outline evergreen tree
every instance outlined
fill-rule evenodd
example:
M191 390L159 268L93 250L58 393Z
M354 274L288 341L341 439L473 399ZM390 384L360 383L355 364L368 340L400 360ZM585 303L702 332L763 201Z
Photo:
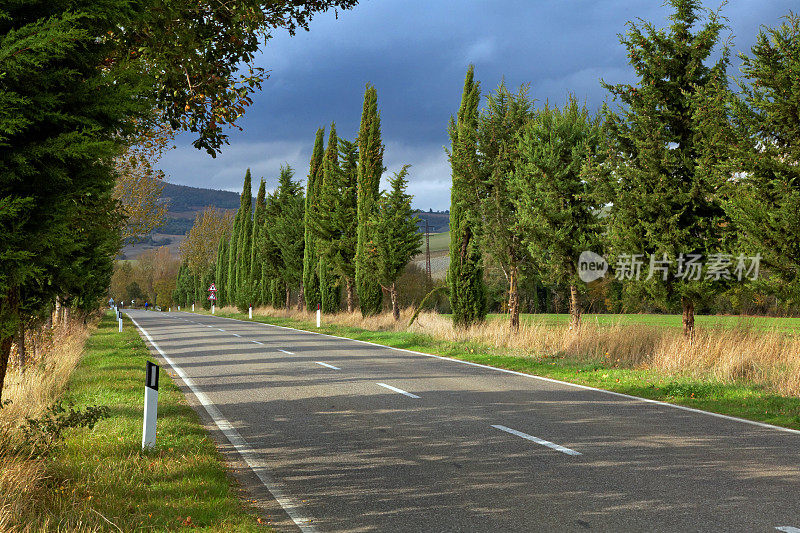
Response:
M253 303L256 306L265 304L264 293L262 283L263 272L262 265L262 260L259 250L258 244L260 237L266 218L266 197L265 182L262 177L258 190L253 218L251 241L250 268L249 282Z
M651 24L629 23L629 31L619 39L626 49L639 84L603 85L623 104L618 114L608 112L607 161L598 171L609 177L610 243L619 264L637 253L670 266L665 276L662 269L641 284L652 296L669 304L679 298L683 311L684 335L693 335L695 303L713 293L715 284L707 279L695 279L695 272L683 267L698 256L706 261L721 251L721 242L730 225L721 204L719 173L709 172L705 165L698 165L700 156L711 147L704 146L698 112L703 103L694 96L710 84L724 80L728 57L727 49L723 49L720 59L709 67L706 62L717 45L723 25L717 12L708 12L704 25L696 29L702 10L699 0L668 0L673 9L669 30L657 29Z
M315 142L310 163L310 168L307 180L304 217L304 234L305 244L303 262L303 288L306 306L308 310L315 310L320 302L320 286L318 269L319 263L317 252L316 240L311 227L316 213L317 192L322 176L322 170L324 155L324 128L318 128L316 135Z
M358 144L344 139L338 139L339 155L341 162L327 167L324 172L323 184L320 190L320 208L314 229L321 247L321 253L328 259L332 272L339 278L339 286L345 288L347 310L352 313L355 308L355 252L357 240L357 188Z
M293 170L288 165L281 168L278 188L275 193L274 214L266 230L279 251L280 262L279 267L280 278L285 291L285 302L287 309L290 305L290 299L292 287L300 287L301 296L298 307L302 307L302 297L303 255L305 227L297 222L303 220L304 208L304 199L303 190L299 183L293 180Z
M338 161L338 138L336 132L335 123L331 123L328 144L326 149L316 192L315 213L310 225L317 248L317 254L319 258L319 264L318 268L320 288L321 308L324 313L334 313L338 311L340 299L340 288L335 269L334 261L330 253L330 242L320 232L314 231L314 227L323 218L327 218L327 214L323 214L323 210L329 207L325 200L326 189L338 188L337 185L340 171ZM305 216L308 220L308 211Z
M365 92L361 122L358 137L358 189L357 218L358 222L355 278L360 307L363 317L379 313L382 308L382 291L375 274L374 258L370 253L372 236L370 232L369 223L374 213L379 195L380 179L384 169L383 164L384 146L381 141L380 120L377 101L377 92L374 86L367 84Z
M570 96L563 110L547 105L523 129L519 143L519 153L509 192L514 204L524 242L540 272L541 279L547 283L570 286L570 328L578 328L582 309L579 301L577 260L583 250L597 250L601 232L597 215L600 205L591 180L586 177L587 165L597 149L601 126L599 119L592 119L586 108L579 105L574 97Z
M471 64L467 71L461 103L456 119L451 118L449 130L451 141L450 159L452 175L450 221L450 264L448 274L451 306L455 325L465 327L484 320L486 315L486 291L483 279L482 255L478 242L480 232L477 188L480 179L477 154L477 131L480 94L479 84L474 81L474 68Z
M488 95L486 108L480 114L478 123L479 203L483 229L480 236L481 246L501 267L508 282L508 306L511 332L519 330L519 282L522 272L530 263L526 247L522 243L522 234L513 194L509 191L513 168L518 160L518 137L522 128L535 115L527 93L527 86L521 87L518 93L512 94L502 82L495 92Z
M419 252L423 236L418 230L417 219L411 206L412 196L406 193L408 168L406 164L390 181L390 191L383 193L380 198L372 221L373 239L377 269L376 274L382 286L390 295L394 320L399 320L399 309L397 280L412 257Z
M229 237L223 237L220 240L216 265L216 271L215 282L217 290L216 295L217 299L216 304L221 307L227 304L228 285L227 281L228 271L229 247ZM204 294L201 301L207 300L208 294ZM208 287L203 287L201 291L207 291Z
M744 80L742 84L743 100L737 105L736 116L741 127L740 138L730 146L735 146L739 180L726 208L742 232L742 252L750 256L761 254L764 265L775 277L772 289L780 296L796 302L800 300L800 188L800 112L800 85L797 80L800 69L800 16L791 12L779 27L761 29L751 52L752 56L742 55Z
M229 273L233 276L232 288L230 295L231 302L241 309L247 309L248 303L248 296L246 286L248 275L247 267L250 259L249 241L252 233L252 204L251 175L249 167L246 172L242 193L240 197L240 206L237 214L238 228L237 234L231 242L231 249L232 263L229 267Z

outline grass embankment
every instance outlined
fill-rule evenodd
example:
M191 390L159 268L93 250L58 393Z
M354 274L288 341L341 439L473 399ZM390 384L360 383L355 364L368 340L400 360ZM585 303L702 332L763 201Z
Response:
M39 531L106 531L171 530L192 527L207 531L265 531L253 509L247 509L238 497L218 451L181 392L162 371L159 394L157 446L151 451L141 452L144 365L150 354L130 321L126 319L124 333L118 333L114 315L108 314L101 319L97 328L87 339L80 363L70 378L62 399L74 403L77 410L92 405L108 406L109 416L96 424L93 429L70 429L64 440L39 459L7 455L16 474L3 469L0 491L0 530ZM37 392L32 390L18 392L12 406Z
M323 327L317 330L313 313L258 308L253 315L255 321L314 331L479 363L603 389L749 419L800 430L800 341L779 331L737 327L699 329L693 343L686 343L678 329L636 324L593 325L589 322L577 333L556 325L524 323L519 333L510 334L505 323L491 321L467 331L454 329L447 318L431 313L423 313L414 325L407 327L409 311L396 323L387 315L362 319L359 313L325 316ZM247 319L247 315L229 307L216 311L219 316Z

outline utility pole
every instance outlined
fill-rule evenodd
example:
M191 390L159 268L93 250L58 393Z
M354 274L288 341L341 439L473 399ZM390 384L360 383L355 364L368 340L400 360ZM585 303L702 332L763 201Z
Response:
M425 220L425 229L426 251L426 269L427 281L430 287L432 284L432 275L430 255L430 251L429 238L430 234L429 231L429 227L427 217Z

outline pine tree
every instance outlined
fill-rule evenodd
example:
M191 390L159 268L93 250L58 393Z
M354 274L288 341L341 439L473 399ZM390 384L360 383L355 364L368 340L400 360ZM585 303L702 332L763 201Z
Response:
M586 176L587 165L598 148L601 125L599 119L590 117L587 109L570 96L563 110L547 105L522 130L519 143L519 156L516 162L509 192L515 206L524 243L527 247L543 281L558 285L570 285L570 329L578 328L582 309L579 301L577 259L584 250L598 251L601 231L597 215L600 205L591 180Z
M253 225L251 239L250 272L248 282L252 295L252 304L256 306L265 304L264 293L262 282L262 258L259 252L258 244L262 230L266 217L266 192L264 179L262 177L258 190L253 218Z
M279 251L280 261L279 269L281 281L285 290L285 299L286 307L290 307L290 297L292 288L299 286L301 295L298 307L302 306L303 253L305 228L298 221L303 220L304 210L304 199L303 190L299 183L293 180L293 170L288 165L281 168L278 188L275 193L275 203L273 217L267 227L267 232Z
M750 56L742 55L744 80L742 84L743 101L738 103L736 113L741 129L739 139L730 145L736 147L735 156L740 179L726 207L741 231L742 251L751 257L761 253L763 263L774 277L772 287L778 295L792 301L800 301L800 189L800 112L800 85L797 80L800 70L800 16L791 12L777 28L765 28L760 31Z
M310 163L310 168L307 180L304 217L304 234L305 244L303 262L303 290L307 310L315 310L320 303L320 286L318 269L319 263L316 242L311 226L316 212L317 191L322 177L322 168L324 157L324 128L318 128L316 135L315 142Z
M704 26L697 28L702 9L699 0L668 0L673 9L669 31L658 29L648 23L641 26L629 22L629 31L619 39L626 49L639 84L604 85L622 104L619 114L607 113L607 161L598 171L609 177L610 241L619 262L630 255L641 254L649 261L665 261L660 266L669 265L666 275L661 271L639 284L654 297L668 304L679 299L683 310L684 333L688 338L694 333L694 303L709 296L720 285L705 279L694 279L695 274L684 267L692 258L701 257L704 261L721 252L721 241L731 225L721 205L719 175L698 164L700 154L710 155L700 134L703 125L699 120L699 107L705 104L694 96L710 84L724 79L728 58L727 48L723 48L721 58L710 67L706 62L719 42L720 33L724 26L717 12L708 12Z
M508 282L508 299L509 325L512 332L519 331L519 283L523 268L530 266L530 259L522 240L523 233L520 227L514 196L509 190L513 169L518 159L518 137L521 129L535 115L527 91L527 86L521 87L518 93L512 94L502 82L495 92L488 95L485 109L480 113L478 127L479 183L480 210L483 227L480 237L481 247L501 266Z
M480 94L479 84L474 81L474 68L471 64L467 71L461 103L456 119L451 118L449 130L451 141L450 159L452 175L450 218L450 264L448 274L448 281L450 288L450 298L454 324L461 327L468 327L486 318L486 291L483 279L482 255L478 242L480 232L477 188L479 180L479 171L477 153L477 129Z
M321 245L321 253L329 260L332 272L338 277L339 285L345 288L347 311L352 313L355 308L355 252L357 240L357 185L358 147L356 143L338 138L338 146L341 163L327 167L324 173L323 184L320 190L320 207L319 214L313 227Z
M330 253L330 243L325 237L313 229L317 221L326 216L322 211L330 206L323 202L326 189L336 188L340 171L338 161L338 138L336 132L335 123L331 123L329 137L316 192L315 213L311 223L311 228L319 258L318 268L320 288L321 308L324 313L334 313L338 311L340 299L340 286L336 275L334 261ZM305 216L308 220L308 211Z
M358 138L358 193L357 216L358 223L355 278L362 316L369 316L379 313L382 308L382 291L375 274L374 258L370 253L372 236L370 232L369 223L374 213L379 195L380 179L384 169L383 164L384 146L381 141L380 120L377 101L377 92L374 86L368 84L365 91L362 115Z
M418 230L417 219L411 206L412 196L406 193L408 168L406 164L390 181L390 191L383 193L380 198L372 221L373 237L377 270L376 274L381 284L391 297L392 311L395 320L399 320L399 308L397 280L412 257L419 252L423 236Z

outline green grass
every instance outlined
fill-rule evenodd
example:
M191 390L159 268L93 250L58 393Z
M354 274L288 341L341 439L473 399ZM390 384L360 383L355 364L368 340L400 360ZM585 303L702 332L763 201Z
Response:
M779 396L754 385L722 383L712 379L701 379L670 375L654 371L615 367L599 362L576 361L561 357L536 357L517 355L508 350L497 349L476 343L451 342L416 332L372 331L359 328L335 325L324 325L318 330L314 322L295 319L255 315L254 321L290 327L372 342L384 345L459 359L631 395L690 407L800 430L800 398ZM216 315L247 320L247 314L217 312Z
M756 329L775 329L779 331L790 333L800 333L800 318L786 317L744 316L724 315L695 315L695 322L697 327L720 328L727 328L744 327ZM584 314L581 319L588 323L603 326L633 324L682 328L682 315L654 314ZM519 317L524 321L549 325L568 325L570 317L568 313L562 314L523 314ZM497 320L508 320L508 314L490 314L488 319Z
M430 234L430 248L431 252L435 252L440 251L449 250L450 240L450 232L443 232L443 233ZM423 242L423 251L424 249L424 240Z
M79 522L97 525L105 530L124 531L180 529L190 516L192 526L205 531L266 531L258 522L255 509L246 507L238 497L233 483L214 444L180 391L162 369L159 394L157 444L153 451L141 452L141 441L145 361L151 356L128 318L123 333L119 333L113 315L107 313L87 342L81 364L71 378L65 399L74 401L77 406L104 405L110 407L110 417L98 423L92 431L74 430L61 450L52 456L52 483L53 499L45 506L53 510L52 521L72 530ZM102 515L118 528L113 527L98 515Z

